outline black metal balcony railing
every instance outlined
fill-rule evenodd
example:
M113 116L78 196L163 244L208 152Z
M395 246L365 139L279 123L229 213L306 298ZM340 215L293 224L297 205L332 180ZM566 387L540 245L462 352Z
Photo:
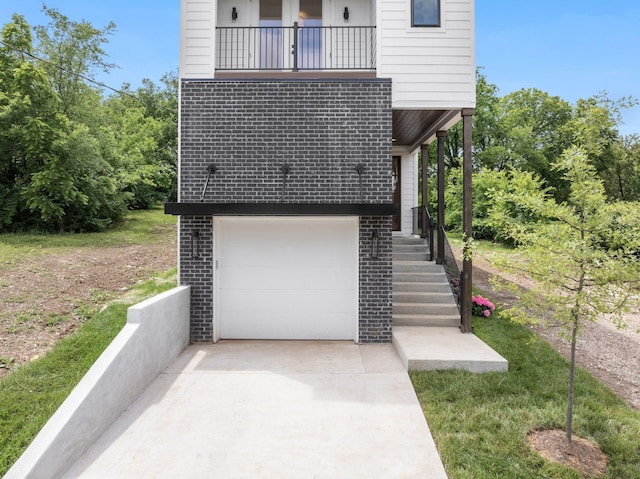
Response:
M349 27L336 26L320 27L313 26L303 27L296 22L292 27L216 27L216 70L223 70L375 70L376 64L375 39L375 26Z

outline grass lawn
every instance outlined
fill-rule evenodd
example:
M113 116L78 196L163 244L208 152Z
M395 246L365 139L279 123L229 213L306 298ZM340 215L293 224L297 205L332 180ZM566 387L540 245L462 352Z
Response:
M545 461L528 447L526 435L530 430L541 428L564 428L568 374L568 363L545 342L537 337L526 327L509 322L496 314L487 319L474 318L475 333L509 361L509 372L478 375L460 371L412 372L411 377L450 479L513 478L581 478L580 474L570 469ZM587 438L599 445L610 461L605 478L640 479L640 413L631 409L586 371L578 370L576 376L574 415L574 434Z
M59 234L33 233L7 233L0 235L0 263L11 264L26 256L51 253L61 249L85 247L98 247L120 246L152 243L164 237L163 233L169 228L175 228L176 217L164 214L163 208L159 207L151 210L130 211L122 223L103 232L74 234L74 233Z

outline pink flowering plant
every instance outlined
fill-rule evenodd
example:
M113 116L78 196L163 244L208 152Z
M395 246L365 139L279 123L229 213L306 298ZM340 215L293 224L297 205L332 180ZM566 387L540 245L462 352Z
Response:
M495 309L495 305L490 301L480 295L475 295L477 296L472 296L472 314L477 316L484 317L489 317Z

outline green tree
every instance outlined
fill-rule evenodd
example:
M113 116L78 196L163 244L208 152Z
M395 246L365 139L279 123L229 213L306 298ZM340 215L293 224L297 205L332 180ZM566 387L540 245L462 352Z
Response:
M640 135L634 134L618 138L615 147L618 151L617 155L618 161L609 165L602 174L608 194L613 198L630 201L640 201Z
M589 98L577 100L572 119L568 125L568 129L574 132L574 143L582 147L604 183L605 189L609 198L628 199L633 199L625 194L624 183L621 179L621 175L627 174L633 175L629 178L632 182L636 177L634 173L633 156L627 147L628 145L633 151L632 138L626 140L620 137L618 128L622 121L621 110L637 105L637 101L631 98L622 98L614 101L608 97L605 91Z
M13 21L5 26L1 32L3 44L0 48L0 174L0 196L2 200L0 227L7 227L27 212L22 196L25 186L31 182L33 174L39 171L54 156L53 147L64 135L67 120L60 112L59 98L51 87L45 72L30 60L29 54L32 50L32 38L29 26L22 16L14 15Z
M159 86L145 78L140 88L134 92L125 84L124 94L114 95L105 102L105 120L109 125L115 149L114 164L117 170L117 176L130 208L149 208L164 198L175 198L177 190L177 80L176 74L166 74L162 80L164 86Z
M477 167L485 167L483 152L492 145L500 130L498 108L499 104L498 89L496 85L489 83L485 75L478 69L476 73L476 106L473 117L473 133L472 137L474 154ZM460 166L463 152L463 144L462 125L460 121L447 132L445 143L445 168L456 168Z
M3 44L0 48L0 177L0 228L7 230L35 229L53 231L100 230L123 217L125 203L120 200L113 169L102 157L102 150L86 125L72 120L64 113L60 96L52 86L46 70L29 55L33 50L30 28L22 16L14 15L13 20L2 29Z
M104 45L108 43L109 37L117 30L115 25L112 21L100 30L86 20L76 21L71 20L56 9L50 8L43 4L42 10L50 20L49 24L45 26L38 26L34 28L38 41L36 52L48 61L43 66L54 89L60 97L62 111L73 119L83 119L86 114L91 112L91 108L85 108L84 100L87 95L91 97L97 94L84 78L95 80L96 71L108 72L117 65L105 61L106 55Z
M515 321L561 326L570 344L570 363L565 431L569 442L572 438L574 377L577 337L585 321L608 317L618 325L623 325L623 315L631 308L637 309L637 288L640 275L640 217L638 204L611 203L607 199L602 181L589 161L584 147L571 146L552 167L570 185L566 202L559 203L545 194L513 195L511 199L542 219L532 227L515 224L511 233L521 246L522 257L516 266L504 261L502 265L534 279L534 286L528 291L521 292L515 284L501 284L519 296L519 302L506 312Z

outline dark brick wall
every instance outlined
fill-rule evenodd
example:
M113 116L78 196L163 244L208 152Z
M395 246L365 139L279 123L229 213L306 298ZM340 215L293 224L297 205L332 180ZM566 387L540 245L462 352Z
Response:
M389 167L391 150L391 83L387 81L329 82L313 81L243 82L222 81L218 82L183 82L182 90L181 143L181 201L198 201L205 183L208 164L215 164L219 170L211 179L205 200L211 202L297 202L378 203L391 201L391 176ZM291 168L283 195L281 167L287 163ZM362 181L362 198L355 166L360 163L365 165Z
M392 311L392 221L390 217L360 217L359 288L359 341L363 343L391 342L392 327L391 323ZM371 258L372 237L374 229L379 235L378 258Z
M179 225L180 247L180 262L179 275L180 285L191 285L191 303L190 326L191 340L197 342L209 342L213 340L213 282L214 278L213 263L213 253L214 249L213 240L213 222L211 217L201 217L181 216ZM198 257L192 257L192 233L196 229L198 233Z
M205 202L222 203L282 202L293 203L391 203L391 85L390 81L196 81L181 83L181 151L180 202L199 202L207 176L207 165L214 164L217 170L210 180L205 198ZM362 217L360 231L360 342L385 342L391 340L391 219L387 217ZM180 283L192 285L191 341L211 341L213 337L213 242L212 219L207 217L182 217L181 222ZM200 230L201 258L190 258L191 231L195 228ZM380 232L381 246L379 259L370 259L370 239L373 228ZM286 163L291 168L283 188L282 166ZM361 178L356 171L358 163L365 165Z

